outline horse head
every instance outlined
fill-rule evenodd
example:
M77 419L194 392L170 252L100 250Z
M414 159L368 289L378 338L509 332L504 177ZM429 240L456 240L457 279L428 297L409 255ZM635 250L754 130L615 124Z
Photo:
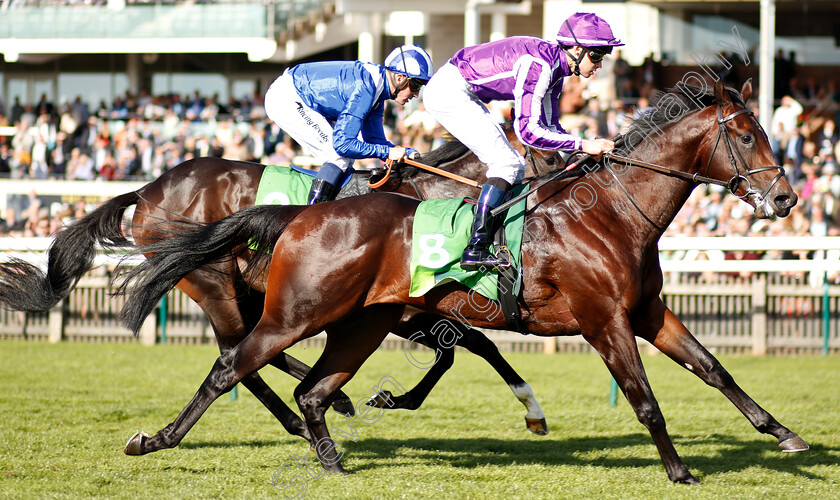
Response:
M768 139L767 135L746 103L753 92L750 79L743 86L740 93L742 102L738 102L737 95L734 90L726 89L720 81L716 82L714 89L715 94L718 131L706 168L707 175L723 180L729 179L726 186L732 193L754 207L754 213L757 218L786 217L797 202L797 198L785 176L784 169L777 163Z

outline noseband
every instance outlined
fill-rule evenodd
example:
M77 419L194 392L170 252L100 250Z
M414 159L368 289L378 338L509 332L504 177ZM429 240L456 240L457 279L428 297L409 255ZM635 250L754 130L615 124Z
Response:
M744 108L733 112L726 116L722 116L722 107L717 105L717 120L719 127L718 135L706 166L706 177L708 174L712 159L722 137L727 148L728 157L734 173L733 177L726 183L727 189L735 196L742 199L752 195L758 195L759 201L764 200L776 183L785 176L784 168L779 165L768 166L751 169L736 147L733 140L726 127L726 123L738 116L745 114L755 117L753 111L748 108ZM754 174L778 168L779 173L765 190L761 193L753 187L748 177ZM743 196L737 196L737 191L742 181L746 181L748 186ZM743 167L743 174L738 167L738 160ZM759 129L763 130L759 123Z

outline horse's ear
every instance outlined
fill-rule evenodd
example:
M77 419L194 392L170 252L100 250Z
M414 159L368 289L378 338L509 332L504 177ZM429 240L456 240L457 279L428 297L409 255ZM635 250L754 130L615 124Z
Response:
M741 91L741 95L745 103L748 101L752 94L753 90L752 83L750 77L743 85Z
M727 107L732 105L731 99L722 82L719 78L715 83L714 88L715 95L715 99L719 106L723 108Z

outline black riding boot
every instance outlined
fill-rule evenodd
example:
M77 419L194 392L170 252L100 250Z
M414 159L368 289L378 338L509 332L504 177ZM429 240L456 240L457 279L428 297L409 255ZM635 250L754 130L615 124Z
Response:
M337 191L334 185L324 179L315 178L312 183L311 189L308 198L308 205L312 205L323 202L333 200L337 192Z
M508 262L498 258L490 252L489 248L492 242L493 232L493 220L488 213L500 205L511 184L499 178L490 178L484 185L478 199L472 230L472 236L460 260L460 268L469 271L473 271L483 267L489 270Z

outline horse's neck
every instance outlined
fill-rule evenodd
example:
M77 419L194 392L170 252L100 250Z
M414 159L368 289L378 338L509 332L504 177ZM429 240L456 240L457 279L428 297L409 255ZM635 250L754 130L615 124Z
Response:
M655 242L661 235L661 231L668 227L687 200L696 185L688 181L636 166L628 168L625 174L618 176L627 193L622 190L620 186L614 185L607 190L609 198L627 206L619 219L626 219L627 223L643 228L642 233L646 235L648 240ZM709 119L701 120L707 125L698 130L697 121L684 119L663 129L662 135L651 134L647 139L652 143L646 148L637 146L629 156L641 160L668 168L692 174L697 173L702 167L706 157L701 153L707 149L703 143L713 132L714 121ZM608 171L601 175L612 177ZM640 208L634 207L629 198Z
M576 232L576 227L608 227L611 234L622 236L623 242L638 248L649 248L657 242L663 231L672 221L689 196L693 187L692 183L639 167L626 167L615 160L612 167L618 178L618 182L608 170L602 168L570 183L562 183L547 186L536 198L551 222L559 223L564 228ZM694 125L689 130L689 124L682 121L668 127L661 136L650 136L651 144L645 149L635 148L630 156L648 162L691 173L700 168L703 141L710 129L697 130L697 121L691 120Z

